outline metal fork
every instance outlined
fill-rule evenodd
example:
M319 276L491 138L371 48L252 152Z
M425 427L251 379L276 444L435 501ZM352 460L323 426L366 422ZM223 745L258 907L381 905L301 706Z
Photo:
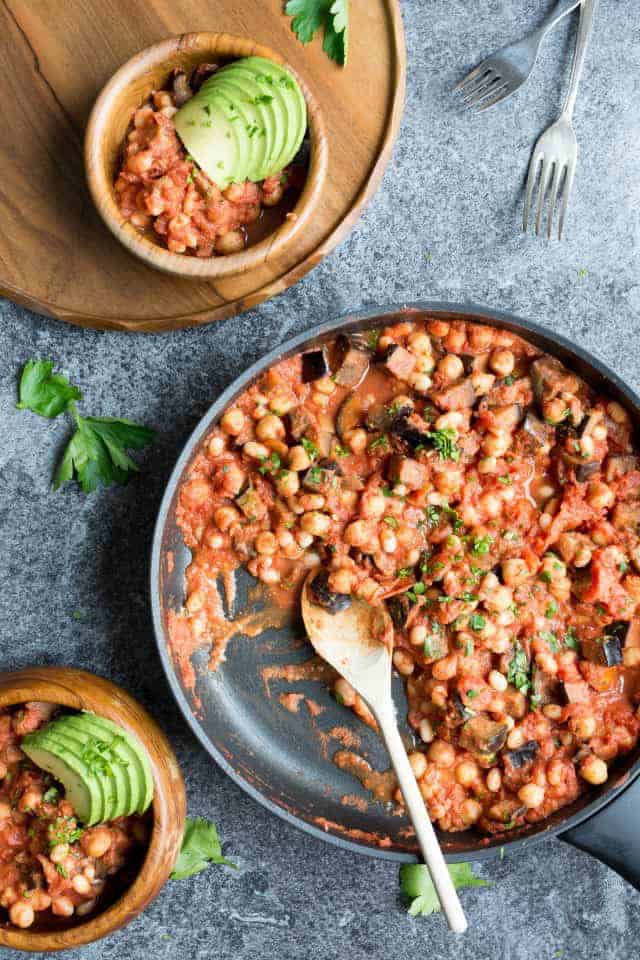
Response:
M541 135L534 149L529 168L525 199L523 229L527 231L532 198L539 172L539 181L536 212L535 233L539 235L543 220L545 197L549 197L547 208L547 238L551 238L555 206L562 187L562 200L559 219L558 239L562 239L567 208L574 178L578 155L578 142L571 123L588 44L598 0L583 0L569 88L563 108L557 121Z
M521 40L506 46L485 60L456 85L453 91L462 93L465 105L483 110L490 108L515 92L529 77L535 64L542 41L547 32L580 4L581 0L561 0L554 11L539 28Z

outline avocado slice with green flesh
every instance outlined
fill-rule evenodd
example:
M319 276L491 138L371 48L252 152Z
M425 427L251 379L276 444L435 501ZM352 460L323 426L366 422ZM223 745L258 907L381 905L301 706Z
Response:
M102 808L100 818L101 822L112 820L117 804L117 797L114 789L115 785L112 779L106 771L98 768L85 753L95 739L87 734L78 733L62 728L57 721L47 729L47 735L50 741L57 744L66 751L70 751L75 754L77 758L85 763L89 771L93 774L99 785L102 796Z
M251 102L251 92L244 89L242 85L229 76L217 78L215 98L222 99L232 104L241 115L249 141L249 154L246 179L253 181L261 180L260 172L264 167L269 143L271 138L266 126L264 117L258 107Z
M135 812L142 814L147 810L153 800L154 788L153 772L146 750L135 735L104 717L88 712L83 712L78 716L83 717L87 716L104 731L107 742L114 738L121 738L131 749L139 775L139 781L142 785L141 800L137 807Z
M288 110L279 95L263 82L258 81L258 96L263 98L270 97L270 101L261 103L262 108L267 115L272 135L272 141L269 146L268 154L268 160L262 171L262 180L278 171L277 164L284 151L287 140L289 119ZM223 69L235 77L242 77L244 81L251 77L251 83L256 83L256 73L243 67L243 61L237 61Z
M47 727L23 738L21 747L27 756L39 767L47 771L64 786L66 797L72 805L78 819L87 826L102 822L103 794L101 786L95 776L88 768L85 762L72 750L49 738L46 731Z
M284 149L279 158L275 160L269 174L275 174L287 166L294 158L300 148L307 126L307 116L306 103L300 87L293 76L281 66L270 60L259 57L248 57L238 62L245 68L254 73L261 90L270 94L277 94L284 106L288 116L287 135Z
M131 751L125 740L121 739L114 744L112 740L109 744L110 751L116 756L116 761L109 764L109 772L107 776L110 782L113 795L117 800L110 812L109 819L129 815L135 811L141 800L141 791L134 760L131 755ZM104 731L98 726L93 724L91 714L65 715L57 720L57 728L72 736L81 737L87 742L87 737L91 740L104 741ZM132 774L128 771L131 764Z
M253 74L231 64L218 72L217 87L221 90L234 89L238 108L251 114L253 127L257 127L257 132L251 137L254 149L248 177L252 182L259 182L265 178L265 171L269 169L277 144L283 142L285 125L283 110L278 117L272 105L273 95L265 93L257 84ZM264 100L268 96L271 100Z
M196 95L184 104L173 117L175 128L186 149L198 165L220 189L224 189L235 180L242 163L246 163L247 147L238 129L238 122L233 120L202 93L207 86L208 80Z

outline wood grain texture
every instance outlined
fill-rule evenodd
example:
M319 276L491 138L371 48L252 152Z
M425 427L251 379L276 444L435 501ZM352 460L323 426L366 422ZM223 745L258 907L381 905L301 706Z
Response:
M261 0L249 5L243 0L221 0L214 7L191 0L52 0L0 0L0 51L9 68L3 71L5 127L11 135L0 138L0 292L22 305L73 323L97 328L157 332L203 323L242 311L287 288L326 256L349 230L379 185L399 126L404 98L405 54L398 0L352 0L350 62L344 70L328 60L318 39L304 48L291 32L289 19L282 14L282 0ZM312 92L319 105L328 135L328 171L317 212L298 233L296 241L266 262L245 273L206 282L167 276L134 259L108 232L93 204L84 180L82 144L87 119L96 96L117 69L140 50L167 37L200 30L213 30L254 39L280 53Z
M136 736L147 750L154 777L153 824L148 850L138 875L122 896L104 911L85 921L71 921L69 928L50 931L21 930L11 927L0 927L0 945L20 950L51 952L82 945L99 939L128 923L155 898L168 878L180 849L186 817L186 797L183 779L171 747L157 724L134 699L110 681L78 669L68 667L40 666L0 674L0 708L33 700L56 703L77 710L90 710L119 724Z

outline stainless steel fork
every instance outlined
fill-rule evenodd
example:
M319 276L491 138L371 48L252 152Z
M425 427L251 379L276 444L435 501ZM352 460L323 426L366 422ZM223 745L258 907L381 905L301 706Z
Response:
M598 0L583 0L569 88L563 108L557 121L542 134L534 149L529 168L525 199L523 229L527 231L532 198L539 172L539 179L535 225L535 233L539 235L544 217L545 198L548 197L547 210L547 237L551 239L555 205L562 190L562 195L557 238L562 239L568 203L573 183L578 155L578 143L571 123L588 44Z
M547 32L580 4L581 0L560 0L554 11L539 28L521 40L504 47L481 63L453 88L462 94L465 105L483 110L490 108L515 92L528 78L534 67L542 41Z

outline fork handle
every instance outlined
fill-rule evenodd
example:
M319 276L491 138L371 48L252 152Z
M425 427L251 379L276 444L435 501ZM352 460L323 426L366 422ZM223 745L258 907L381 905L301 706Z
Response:
M560 21L564 17L577 7L583 0L561 0L552 12L539 28L535 31L535 35L539 36L540 39Z
M410 818L413 824L422 854L430 873L441 904L451 930L462 934L467 928L467 922L438 841L399 732L394 708L390 703L385 709L374 711L392 763L405 803Z
M584 65L587 48L592 28L595 13L599 0L583 0L581 8L576 46L572 68L569 88L561 116L568 120L572 118L575 107L578 89Z

